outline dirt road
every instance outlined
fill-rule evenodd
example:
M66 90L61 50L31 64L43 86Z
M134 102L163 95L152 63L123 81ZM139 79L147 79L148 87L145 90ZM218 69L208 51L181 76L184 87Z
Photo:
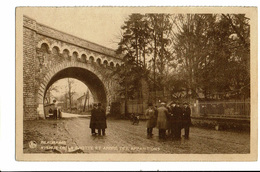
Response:
M181 154L220 154L224 153L228 154L237 153L249 153L250 149L250 134L246 132L242 133L210 130L192 127L190 130L190 139L186 140L183 138L178 141L172 141L170 140L162 141L158 139L158 130L154 128L154 134L153 138L147 139L146 134L146 128L145 121L140 121L139 125L132 125L129 121L108 119L107 123L108 127L106 131L107 136L91 136L89 125L89 118L85 117L76 117L57 120L46 120L24 121L24 153L110 153L158 153ZM29 147L30 141L36 141L37 147L35 148Z

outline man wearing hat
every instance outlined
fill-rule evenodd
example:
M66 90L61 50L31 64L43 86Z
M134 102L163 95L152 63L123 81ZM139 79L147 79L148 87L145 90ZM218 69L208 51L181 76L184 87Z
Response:
M177 127L177 123L176 120L177 122L176 111L177 109L175 101L174 103L173 101L170 105L170 112L169 110L170 114L169 127L170 132L170 136L172 139L175 135L177 129L176 125Z
M158 112L157 113L157 109L154 108L152 103L150 103L148 104L148 108L145 112L145 115L148 120L147 121L147 137L150 138L151 138L153 134L152 135L153 129L156 125Z
M166 103L165 102L161 102L161 107L160 107L156 110L158 110L157 127L159 130L159 139L166 139L166 131L168 128L168 114L169 116L168 109L164 106L166 106Z
M90 125L89 127L91 128L91 133L93 136L97 134L95 131L96 127L97 113L97 105L95 102L93 105L93 109L91 110Z
M174 120L175 118L174 137L177 139L181 139L181 135L182 123L183 110L182 109L180 106L180 103L177 102L176 104L175 113Z
M106 119L106 115L105 111L102 107L101 103L98 103L98 105L96 117L96 129L98 129L98 133L99 137L101 134L101 130L102 132L103 137L105 134L105 130L107 127Z
M191 119L190 114L191 116L191 110L189 106L188 107L188 103L184 103L183 118L183 126L185 131L185 135L184 135L187 140L189 137L189 128L191 124Z

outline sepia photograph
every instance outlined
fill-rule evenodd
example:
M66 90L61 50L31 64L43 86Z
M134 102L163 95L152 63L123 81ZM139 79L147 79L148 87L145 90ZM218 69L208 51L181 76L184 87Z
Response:
M257 161L257 127L258 123L257 108L257 8L251 7L97 7L16 7L16 160L21 161L144 161Z

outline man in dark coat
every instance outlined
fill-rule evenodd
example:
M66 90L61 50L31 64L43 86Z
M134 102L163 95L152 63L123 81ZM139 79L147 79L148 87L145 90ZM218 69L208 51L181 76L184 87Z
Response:
M96 120L96 127L98 130L98 135L101 135L101 130L102 132L103 137L105 134L105 130L107 127L106 119L106 115L105 111L102 107L101 103L98 103L97 113Z
M191 116L191 110L187 103L184 104L183 115L183 125L185 132L185 138L189 138L189 128L191 124L191 119L190 114Z
M92 135L96 135L97 133L95 131L96 127L97 113L97 104L95 104L94 103L93 108L91 111L90 126L89 126L91 129L91 133Z
M176 103L173 102L170 107L170 112L169 110L170 114L169 126L170 132L170 137L173 138L175 134L176 130L176 123L177 125L176 120L177 122L176 116L176 112L177 108L176 107Z
M181 108L179 103L177 103L176 106L175 111L175 115L174 117L175 121L175 125L174 130L175 130L174 134L176 139L180 139L181 137L182 121L182 115L183 113L182 108Z

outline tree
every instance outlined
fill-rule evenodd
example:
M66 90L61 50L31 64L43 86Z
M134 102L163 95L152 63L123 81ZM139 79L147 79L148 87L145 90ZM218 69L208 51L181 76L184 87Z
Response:
M77 92L73 91L73 88L74 80L69 78L67 80L68 85L67 86L68 91L67 96L68 100L69 98L69 103L70 111L72 109L73 99L73 95Z
M125 103L125 115L128 114L128 108L127 110L128 100L131 99L138 99L141 94L142 94L140 91L141 86L139 85L141 84L140 81L141 79L147 77L148 73L147 72L149 71L145 70L145 72L142 67L135 65L135 64L134 60L130 57L129 58L128 53L124 58L124 64L119 67L118 67L116 71L114 71L113 75L119 75L117 76L119 77L115 78L119 84L121 86L119 90L117 90L120 96L123 97L124 97Z
M117 52L124 54L124 66L119 70L120 82L123 87L121 91L125 96L126 102L129 97L135 97L135 92L139 93L137 81L142 77L146 77L150 83L150 87L155 93L154 99L156 99L156 90L164 91L168 90L174 97L199 98L202 93L205 99L209 99L218 94L224 95L221 98L227 98L231 96L238 98L250 96L250 29L249 18L242 14L180 14L176 15L164 14L131 14L122 27L122 33Z
M59 92L59 87L58 86L53 84L53 85L50 86L47 91L45 96L45 100L47 104L52 103L51 100L55 98L53 95L53 92Z
M123 89L119 91L121 95L125 97L125 112L127 115L127 104L129 98L133 99L134 97L138 99L141 95L140 90L140 78L144 77L147 73L146 64L146 53L148 52L147 47L146 49L149 39L149 30L147 21L143 15L139 14L133 14L129 16L128 20L124 22L124 24L121 28L123 31L121 39L118 45L117 53L124 54L124 59L123 57L124 65L117 71L120 79L119 83Z
M191 95L197 95L198 90L196 87L199 76L200 72L198 71L199 67L205 67L207 62L208 62L207 58L207 54L208 42L206 34L207 34L207 20L204 19L209 16L205 15L189 14L187 15L179 15L175 16L174 21L175 26L176 30L174 34L172 39L173 43L174 54L179 67L183 68L184 78L187 82L186 89L186 95L190 98Z
M165 83L166 79L168 76L169 72L168 68L168 64L171 60L171 53L172 55L170 48L171 42L170 37L172 30L172 23L170 20L170 14L148 14L146 15L148 22L149 20L149 27L151 31L150 34L150 40L149 44L150 48L149 48L153 54L153 73L154 91L156 95L156 85L159 85L159 87L163 88L165 87ZM157 77L156 78L156 73L158 73ZM163 90L163 95L164 93L164 89Z
M229 48L232 55L231 54L231 59L237 68L235 69L234 70L233 74L236 73L236 75L232 76L232 78L231 82L233 87L236 92L237 96L241 95L241 94L245 97L250 97L250 23L249 25L250 19L245 16L245 14L222 14L222 20L228 22L230 31L231 33L229 37Z
M249 83L249 37L249 25L247 19L242 15L197 14L191 14L187 15L179 15L175 17L174 23L177 31L173 34L174 50L174 54L179 66L184 69L187 82L186 91L188 96L198 97L198 93L203 92L205 98L208 98L217 93L224 93L224 95L233 92L236 90L240 90Z
M123 32L121 36L121 39L118 45L117 53L121 53L129 55L128 56L128 58L132 58L132 59L135 63L135 65L140 66L144 68L145 71L146 67L146 55L148 52L147 46L149 41L150 32L150 28L148 26L148 22L145 16L137 13L135 14L131 14L128 19L124 23L124 24L121 28Z

